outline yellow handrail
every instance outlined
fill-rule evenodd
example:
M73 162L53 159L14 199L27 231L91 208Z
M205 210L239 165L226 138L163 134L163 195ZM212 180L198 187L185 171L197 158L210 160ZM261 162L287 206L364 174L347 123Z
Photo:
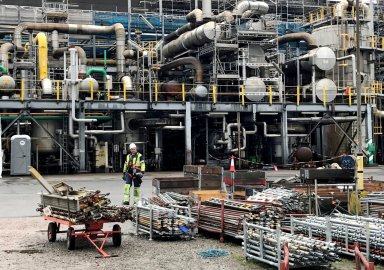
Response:
M301 86L297 85L296 90L297 94L296 92L297 96L297 106L301 105L300 104L300 87Z
M60 81L58 80L56 80L56 98L58 102L60 98Z
M182 86L182 102L185 103L185 84L183 81Z
M110 93L110 86L108 82L107 85L107 100L109 103L111 98Z
M155 82L155 103L159 102L158 101L158 82Z
M273 98L272 85L269 85L269 102L271 106L273 102Z
M124 81L123 84L123 101L126 102L126 81Z
M348 98L349 106L353 105L352 104L352 97L351 88L349 87L347 87L348 94Z
M241 87L241 103L243 107L245 104L245 87L243 84Z
M90 97L93 102L94 99L94 83L91 79L89 82L90 86Z
M324 84L322 89L323 95L323 106L326 107L327 100L326 93L326 87Z
M213 83L212 88L213 100L213 104L216 104L217 100L216 91L216 85L214 84Z

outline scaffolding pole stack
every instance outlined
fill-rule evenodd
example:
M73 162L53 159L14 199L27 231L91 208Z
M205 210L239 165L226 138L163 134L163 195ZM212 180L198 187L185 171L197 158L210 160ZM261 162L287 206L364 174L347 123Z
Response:
M134 210L133 217L133 221L135 225L136 229L136 236L140 233L148 234L151 241L154 238L166 238L175 237L188 238L190 239L194 237L196 233L195 219L188 216L179 215L178 210L174 209L167 208L152 204L148 203L141 206L135 205Z
M276 267L280 270L284 270L290 268L294 268L314 266L327 266L332 262L339 260L339 258L336 252L336 245L333 243L316 240L307 237L299 236L287 233L281 232L280 228L274 229L267 228L245 222L244 227L243 245L244 253L246 259L252 259L263 262ZM283 261L287 261L288 265L284 265Z
M382 262L384 261L384 220L376 218L364 217L359 217L340 214L336 214L329 217L319 217L313 216L302 219L298 219L291 217L290 226L291 233L298 233L308 235L309 237L324 238L328 235L339 248L339 252L346 255L354 256L354 243L357 242L362 250L369 259Z

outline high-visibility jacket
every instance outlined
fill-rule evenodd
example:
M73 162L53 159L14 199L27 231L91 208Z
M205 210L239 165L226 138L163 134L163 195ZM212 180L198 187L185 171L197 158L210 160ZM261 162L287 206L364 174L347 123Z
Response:
M141 154L137 152L136 154L132 155L133 154L128 154L126 158L126 162L124 164L123 172L133 173L137 168L138 170L139 168L140 172L145 172L145 162L142 155Z

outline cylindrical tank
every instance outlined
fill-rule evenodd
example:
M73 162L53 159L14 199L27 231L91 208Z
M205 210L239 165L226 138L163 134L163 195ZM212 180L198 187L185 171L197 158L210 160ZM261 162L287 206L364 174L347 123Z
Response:
M80 82L80 90L85 91L90 91L91 89L91 82L93 82L93 89L94 91L98 91L99 89L99 85L97 81L93 78L89 77L84 79Z
M52 154L58 151L59 149L53 140L44 130L34 123L32 123L32 130L31 134L33 139L32 144L32 151L34 151L38 150L39 153L50 154ZM39 123L48 130L50 134L55 135L56 131L60 125L60 121L39 120Z
M53 91L52 90L52 81L50 79L46 78L45 78L41 81L42 93L44 95L52 95Z
M266 96L266 86L264 82L258 77L248 77L244 83L244 88L245 96L248 100L253 101L255 102L260 101Z
M331 48L327 47L322 47L315 49L311 50L308 54L310 63L315 66L319 69L325 71L330 70L335 66L336 60L336 56L334 52Z
M303 146L301 146L296 150L295 155L295 156L298 162L308 162L312 160L313 155L312 151L309 147Z
M182 92L182 85L176 81L168 81L170 82L163 83L161 86L161 92L165 95L174 97L181 94Z
M0 77L0 88L1 92L0 93L3 93L8 92L14 89L15 89L15 81L11 76L7 75L4 75Z
M197 85L195 88L191 89L190 93L193 95L194 95L200 98L204 98L208 95L208 91L206 87L202 85Z
M317 98L321 101L324 102L324 97L326 102L331 102L336 98L337 92L337 87L335 83L331 80L327 78L324 78L316 82L315 86L315 90Z

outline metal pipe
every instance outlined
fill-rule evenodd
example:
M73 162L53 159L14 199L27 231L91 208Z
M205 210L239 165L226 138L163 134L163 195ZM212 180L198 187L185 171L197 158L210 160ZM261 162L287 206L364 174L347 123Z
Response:
M288 118L288 121L293 122L318 122L323 119L321 118L323 117L298 117L294 118ZM355 116L345 116L343 117L333 117L333 119L337 122L357 121L357 117ZM334 122L332 121L331 121L332 123Z
M125 46L125 30L123 24L117 23L111 26L84 25L80 24L70 24L48 23L21 23L15 28L13 36L13 41L16 47L16 51L23 51L24 49L22 46L22 32L26 30L33 31L33 30L40 31L52 31L56 30L57 32L71 34L78 34L99 35L110 34L114 33L116 37L116 54L117 66L116 64L118 78L123 76L125 61L123 54Z
M318 47L316 38L312 35L308 33L304 32L300 32L298 33L292 33L286 34L277 38L276 40L273 40L273 42L277 40L277 43L280 45L289 42L294 42L305 41L308 45L309 49L317 48Z
M266 122L263 122L259 123L255 123L258 124L263 125L263 133L265 137L281 137L281 134L268 134L267 131L267 124Z
M120 115L121 123L121 129L117 130L85 130L85 134L93 134L97 135L106 134L120 134L125 132L125 125L124 114L122 111Z
M183 57L185 58L180 58L171 62L161 66L160 70L165 71L184 65L188 65L188 64L193 66L195 70L195 83L203 83L203 69L202 65L198 59L194 57Z
M41 32L37 34L33 40L34 44L38 43L38 50L39 76L39 80L44 80L42 79L48 78L48 44L46 34L42 32Z
M78 54L80 66L79 64L79 75L83 75L86 74L87 70L87 57L85 52L83 48L78 46L73 46L73 48L75 48ZM69 50L69 48L67 47L63 47L61 48L57 48L53 50L52 56L57 59L61 58L64 54L65 52Z
M210 19L212 16L212 4L211 0L205 0L203 1L202 2L202 6L203 18L206 19Z
M223 11L217 15L212 17L212 20L218 23L224 22L229 23L230 23L234 22L235 18L234 17L230 11Z
M74 133L73 123L73 119L71 117L67 118L69 119L69 131L68 129L70 137L74 139L78 139L79 138L79 134ZM90 136L86 135L85 134L85 138L94 140L94 143L97 144L98 142L97 138L96 136L88 135Z
M187 14L186 17L187 22L191 23L195 23L202 22L203 20L203 11L200 9L194 9L194 10ZM204 6L204 3L203 4Z
M357 9L357 5L364 10L364 17L367 17L370 13L370 9L368 5L364 3L359 2L361 3L358 4L356 0L352 2L348 3L350 2L343 0L335 5L335 16L337 17L344 18L344 14L350 4L356 8L354 9Z
M352 54L342 57L338 58L335 59L338 61L340 61L345 60L351 58L352 63L352 67L353 85L355 87L357 86L356 75L356 56Z
M11 43L4 43L6 44L2 44L0 48L0 64L6 68L6 70L8 70L9 64L8 53L14 51L14 45ZM5 75L4 73L3 75Z
M216 36L220 36L221 32L220 26L215 23L211 21L200 26L191 31L186 32L184 33L176 39L170 42L163 46L163 54L165 58L171 58L179 54L188 50L194 49L205 44L214 40Z
M269 9L269 7L267 3L259 1L242 1L240 2L239 2L233 11L233 15L238 16L242 16L244 12L245 12L248 10L252 10L256 14L262 15L267 13Z

